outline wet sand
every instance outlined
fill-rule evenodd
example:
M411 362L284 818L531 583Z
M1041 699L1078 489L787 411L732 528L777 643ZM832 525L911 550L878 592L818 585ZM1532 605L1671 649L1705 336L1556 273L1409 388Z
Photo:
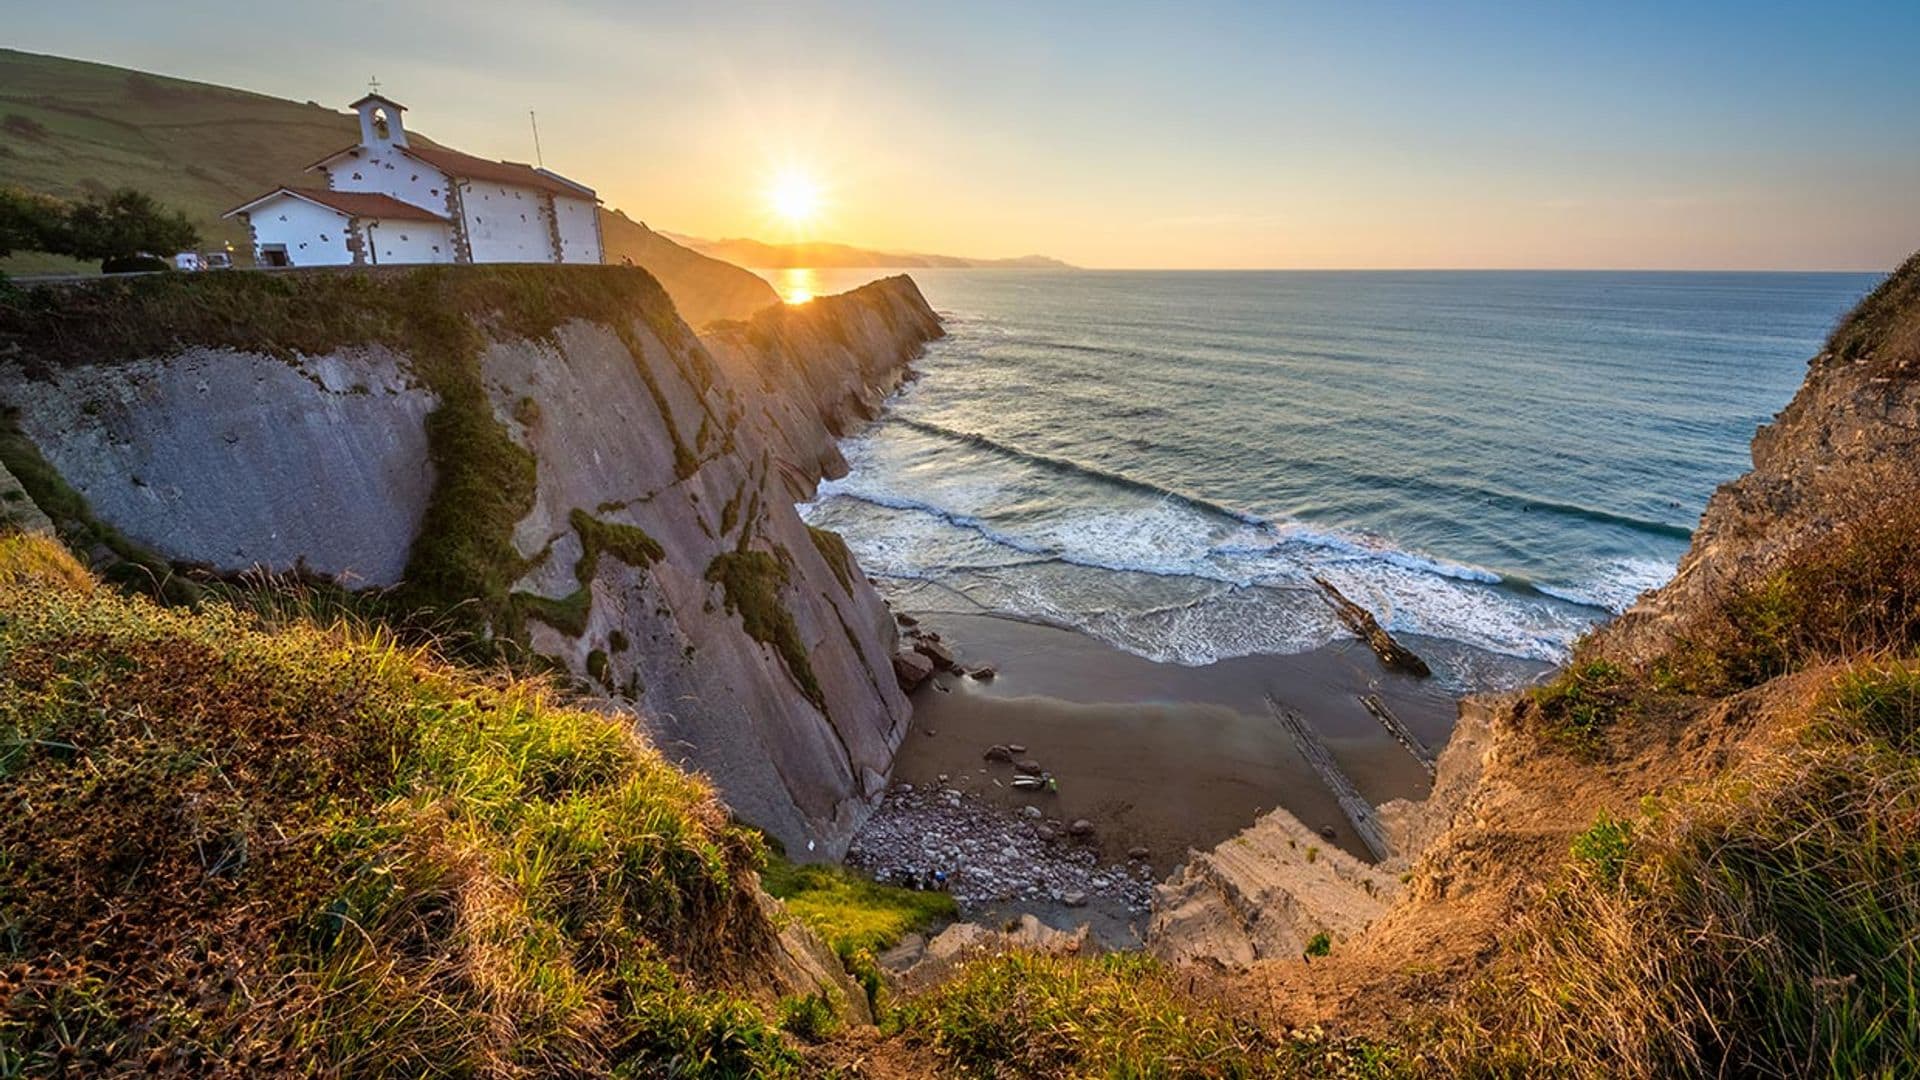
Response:
M921 614L921 628L937 631L967 667L992 664L999 674L987 683L950 672L938 674L914 693L914 727L895 760L895 783L954 788L1015 812L1038 805L1048 819L1092 821L1103 859L1121 861L1132 847L1147 847L1156 873L1163 875L1185 859L1186 851L1216 846L1275 806L1284 806L1315 830L1330 826L1339 845L1365 859L1370 856L1333 799L1266 706L1266 694L1306 716L1358 790L1372 802L1424 797L1430 782L1424 770L1361 705L1359 694L1377 692L1425 745L1437 751L1452 732L1456 697L1435 683L1388 671L1356 640L1301 654L1236 658L1201 667L1161 664L1121 651L1078 632L988 616ZM1058 793L1021 793L1011 788L1012 767L982 760L983 751L994 744L1017 744L1058 779Z

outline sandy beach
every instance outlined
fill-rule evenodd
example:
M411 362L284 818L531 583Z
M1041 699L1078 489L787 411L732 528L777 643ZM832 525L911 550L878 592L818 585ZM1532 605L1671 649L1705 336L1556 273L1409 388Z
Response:
M992 665L998 674L989 681L943 672L916 691L913 731L896 759L895 783L958 789L1016 813L1033 804L1049 819L1092 821L1102 858L1120 862L1132 848L1146 847L1155 872L1163 875L1184 859L1187 849L1213 847L1276 806L1285 806L1314 829L1332 828L1337 843L1363 857L1367 854L1333 798L1269 712L1266 695L1306 716L1360 792L1375 803L1424 796L1429 778L1416 760L1390 737L1358 700L1362 693L1378 693L1426 746L1438 749L1451 733L1455 696L1435 682L1389 672L1357 641L1340 642L1303 654L1237 658L1199 667L1154 663L1072 631L989 616L928 614L920 627L938 632L966 666ZM1010 766L983 760L983 752L995 744L1020 746L1059 780L1055 794L1015 791Z

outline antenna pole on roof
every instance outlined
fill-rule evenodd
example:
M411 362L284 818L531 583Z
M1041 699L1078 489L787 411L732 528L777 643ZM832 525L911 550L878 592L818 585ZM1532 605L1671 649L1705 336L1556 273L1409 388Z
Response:
M536 162L538 166L544 168L544 163L540 147L537 124L537 118L534 110L529 109L529 115L536 155Z

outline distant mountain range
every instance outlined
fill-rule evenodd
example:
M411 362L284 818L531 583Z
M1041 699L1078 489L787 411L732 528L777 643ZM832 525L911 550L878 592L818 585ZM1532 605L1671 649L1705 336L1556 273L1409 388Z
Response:
M765 269L808 268L1038 268L1071 269L1070 264L1047 256L1034 255L997 259L982 259L919 253L883 252L835 243L817 242L794 244L771 244L744 238L712 240L670 233L662 234L682 246L737 265Z

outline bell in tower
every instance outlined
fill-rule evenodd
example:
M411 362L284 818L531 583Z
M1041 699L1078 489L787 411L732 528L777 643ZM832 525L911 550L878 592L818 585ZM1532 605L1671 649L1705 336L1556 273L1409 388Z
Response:
M360 118L362 144L367 146L386 145L406 147L408 142L401 116L405 107L377 93L371 93L352 104Z

